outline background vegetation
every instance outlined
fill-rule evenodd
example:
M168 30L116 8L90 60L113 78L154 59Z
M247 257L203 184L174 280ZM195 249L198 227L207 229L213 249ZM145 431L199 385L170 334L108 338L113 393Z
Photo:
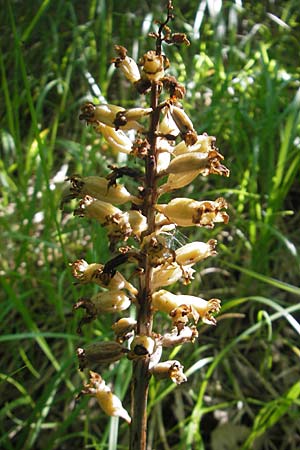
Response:
M217 143L231 172L229 180L212 177L195 181L190 196L201 199L224 195L230 204L230 223L212 231L191 229L183 236L172 237L176 246L178 239L190 241L216 237L219 242L219 256L200 266L195 281L187 290L207 298L214 296L222 299L223 308L217 328L200 327L199 344L176 349L187 371L189 382L175 389L172 384L152 381L149 406L149 450L209 449L300 449L299 372L300 296L299 279L299 172L300 150L299 121L300 101L299 70L300 30L298 1L174 0L176 17L172 30L187 33L191 41L190 48L165 48L172 63L171 71L187 86L186 106L197 130L217 136ZM92 338L109 339L111 332L108 317L98 319L97 326L86 326L83 339L75 333L78 319L71 314L73 301L91 292L73 285L68 263L82 256L89 261L105 261L108 257L104 231L94 224L72 216L71 209L61 213L59 206L65 176L77 173L87 175L107 173L107 164L117 160L95 134L78 121L79 107L84 100L93 96L127 106L141 101L110 64L114 44L123 44L135 58L154 44L146 35L153 27L153 18L164 18L164 1L62 0L11 1L1 8L1 160L0 164L1 204L0 210L2 251L1 266L1 386L0 447L4 449L127 449L127 426L116 419L107 419L87 398L74 402L82 383L73 349ZM131 365L125 361L101 372L106 379L110 379L127 405Z

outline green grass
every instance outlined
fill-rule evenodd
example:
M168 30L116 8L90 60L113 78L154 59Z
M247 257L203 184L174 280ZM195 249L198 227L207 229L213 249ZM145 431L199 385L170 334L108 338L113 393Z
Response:
M214 198L223 194L230 204L230 222L226 227L218 226L213 231L191 230L186 236L188 240L214 238L219 240L219 255L198 268L195 282L186 290L207 298L215 296L222 298L223 307L217 328L201 327L199 345L179 347L172 352L184 363L189 382L179 387L161 382L151 381L149 404L149 446L155 450L296 449L300 447L299 378L299 267L299 177L300 155L299 13L297 0L269 2L220 2L220 11L214 17L211 2L174 0L175 12L174 31L186 31L191 41L190 48L166 48L172 64L171 70L187 88L186 107L198 131L213 134L231 172L229 180L216 177L195 181L191 195L195 198ZM100 138L78 120L80 106L88 95L102 96L109 102L126 105L139 98L114 71L110 63L114 43L123 45L137 58L154 43L147 37L153 18L162 18L163 6L161 2L91 0L87 2L51 1L16 2L7 0L1 11L1 149L0 172L1 198L0 212L1 230L1 374L0 448L11 450L89 448L110 450L127 448L128 428L123 422L105 417L91 400L75 400L84 379L77 369L75 348L95 338L108 339L111 335L109 318L99 318L96 327L86 326L83 338L75 334L79 315L73 316L72 305L81 296L92 292L74 285L68 264L81 256L90 261L108 259L105 233L93 224L72 216L71 209L62 213L59 206L65 176L77 173L88 175L107 173L107 163L115 162L114 154L99 152ZM101 372L128 406L129 397L130 364L125 361Z

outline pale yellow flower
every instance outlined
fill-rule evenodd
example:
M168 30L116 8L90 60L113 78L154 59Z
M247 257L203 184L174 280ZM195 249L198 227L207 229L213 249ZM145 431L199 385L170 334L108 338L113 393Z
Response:
M216 138L213 136L209 136L205 133L201 135L197 135L197 139L196 143L188 147L184 140L182 141L175 146L173 151L173 155L177 156L188 152L200 152L207 153L211 150L215 148L215 146Z
M96 310L97 314L104 313L110 313L119 312L128 309L131 304L131 299L123 291L115 290L110 290L106 292L100 292L92 296L90 300L94 306Z
M156 210L162 213L172 222L180 226L186 227L191 226L204 226L212 228L216 222L222 222L227 223L229 219L227 213L220 210L227 208L227 204L224 198L219 198L215 201L198 201L188 198L175 198L167 204L156 204Z
M199 297L188 295L177 294L177 295L165 290L160 290L152 294L152 304L154 309L170 314L171 313L175 314L176 309L181 307L183 305L192 307L196 312L202 318L203 322L210 324L216 324L216 319L211 315L220 311L221 300L213 298L207 301Z
M121 290L125 289L129 292L134 296L136 296L138 292L136 288L132 284L128 282L122 274L117 270L113 275L103 272L104 265L99 263L94 263L88 264L84 259L80 259L71 264L72 270L72 275L82 284L86 284L92 282L97 284L110 290Z
M180 131L181 136L184 140L187 146L194 145L197 141L197 134L195 130L194 129L193 124L191 120L182 108L178 108L180 107L174 105L170 105L170 112L173 119L176 125Z
M118 58L113 59L113 63L114 62L116 67L120 69L125 76L130 82L134 84L135 83L140 80L140 75L139 68L137 64L131 57L127 56L127 51L124 47L119 45L115 45L115 49L118 55Z
M90 378L89 383L85 385L83 391L80 393L94 396L97 400L99 405L104 412L109 416L118 416L122 418L129 423L131 423L131 419L127 411L123 408L121 400L117 397L105 383L101 376L95 372L90 371Z
M82 217L86 217L96 219L99 223L103 224L112 216L122 216L122 211L118 208L114 206L110 203L99 200L87 195L79 202L79 207L75 209L74 214Z
M120 106L112 104L100 104L96 105L91 102L88 102L81 107L81 115L78 117L82 120L86 120L88 124L90 124L97 128L97 126L101 123L113 128L121 128L125 130L130 130L145 131L144 127L135 120L126 120L126 109ZM116 121L120 114L125 116L124 123ZM140 117L141 117L149 112L142 114L140 111ZM140 110L147 111L141 108L140 108ZM149 108L146 110L149 111Z
M215 249L217 244L217 240L211 239L206 243L199 241L195 241L187 244L181 247L176 250L176 260L179 264L184 265L192 265L207 258L211 256L215 256L217 253Z
M193 275L195 270L188 266L184 268L175 262L170 263L168 262L153 268L153 274L152 283L151 285L153 290L157 289L157 288L170 285L182 279L185 284L189 283L192 278L193 280Z
M167 58L163 55L158 55L155 51L151 50L146 52L140 60L139 63L142 67L142 73L143 77L151 81L157 81L164 77L164 71L169 65Z
M172 380L175 384L180 384L187 381L187 379L183 372L183 367L178 360L171 360L163 362L159 363L152 368L151 373L158 379L164 379L168 378Z
M76 196L84 197L86 195L90 196L99 200L114 204L119 205L123 204L127 202L141 203L141 200L134 196L130 194L124 185L118 184L112 184L111 186L109 180L103 177L93 176L82 177L78 175L75 175L68 178L72 185L71 191Z
M177 126L170 113L169 108L165 108L163 115L163 117L159 124L159 133L165 135L171 135L175 137L179 135L180 131Z
M95 131L102 134L108 144L117 152L128 154L132 152L132 142L128 136L120 129L116 130L116 129L102 123L98 122L94 127Z

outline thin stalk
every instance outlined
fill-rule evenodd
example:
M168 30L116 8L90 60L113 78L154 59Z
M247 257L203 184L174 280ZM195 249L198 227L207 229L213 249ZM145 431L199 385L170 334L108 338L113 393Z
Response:
M150 375L148 370L149 362L149 357L140 358L133 362L132 388L131 395L131 405L132 419L130 441L130 450L145 450L147 441L147 404ZM144 213L147 217L148 228L146 234L149 235L155 231L155 205L157 201L157 151L156 144L158 123L159 125L160 108L158 108L159 96L159 86L153 81L151 91L151 106L153 110L151 115L148 139L150 146L149 152L146 158L145 185L145 196L143 208ZM137 334L142 335L151 336L152 331L153 315L151 304L151 295L152 267L147 253L144 259L144 263L141 270L137 317Z

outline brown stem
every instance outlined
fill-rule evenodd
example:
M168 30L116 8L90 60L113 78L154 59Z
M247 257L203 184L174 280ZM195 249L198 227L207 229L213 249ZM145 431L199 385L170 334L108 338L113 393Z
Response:
M130 445L130 450L146 450L147 432L147 403L150 375L148 370L149 362L149 356L145 356L140 358L133 362L133 367L131 399L132 422L131 426ZM155 210L154 206L157 200L157 151L156 147L157 131L161 109L158 108L159 94L159 86L153 81L151 91L151 106L153 110L151 117L150 126L148 136L150 147L146 160L145 187L145 197L143 207L143 211L147 218L148 227L146 235L153 233L155 229ZM147 254L141 268L142 272L140 279L140 286L138 300L137 323L137 334L142 335L151 336L152 330L153 314L151 304L151 293L152 268Z

